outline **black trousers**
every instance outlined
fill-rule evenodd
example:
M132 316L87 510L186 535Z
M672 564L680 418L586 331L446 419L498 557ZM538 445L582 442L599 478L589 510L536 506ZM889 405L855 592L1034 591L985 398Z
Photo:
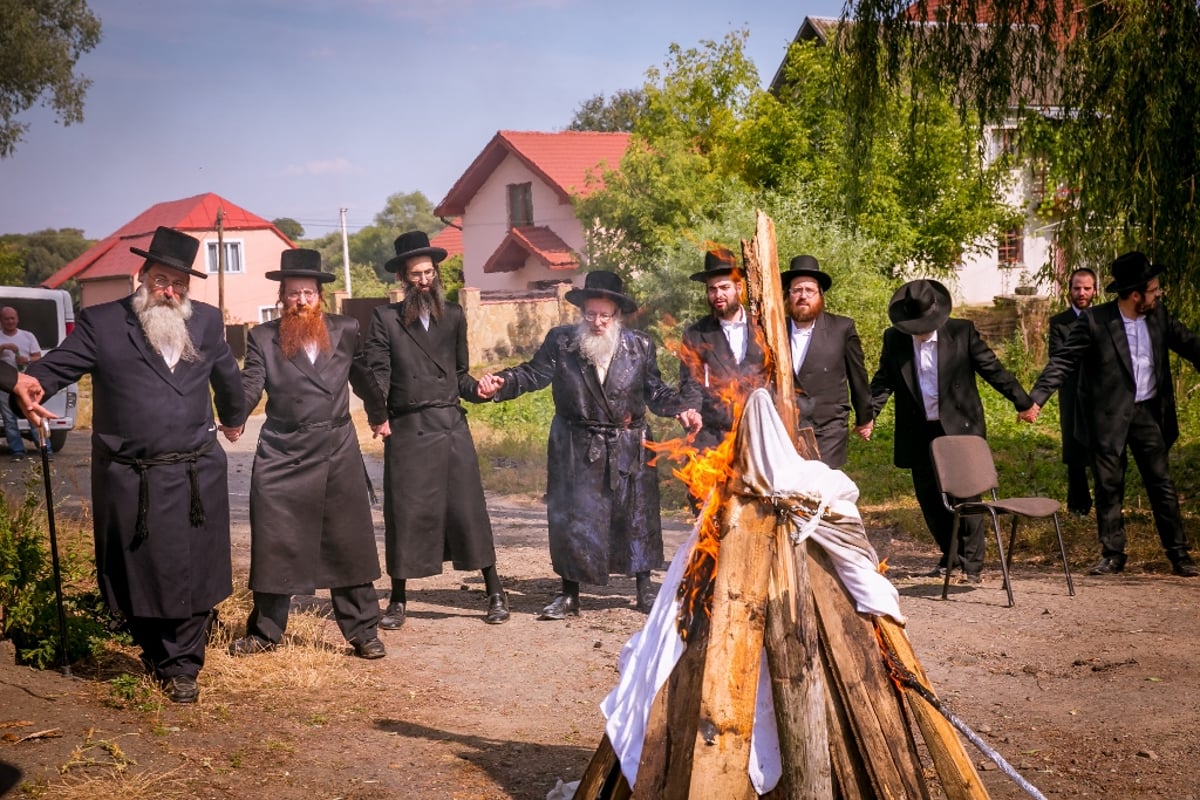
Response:
M376 638L380 613L377 593L372 583L354 586L330 588L330 593L335 619L345 639L351 643L361 643ZM286 629L292 595L253 592L254 604L247 621L247 634L257 636L270 642L279 643Z
M141 648L144 662L157 679L164 680L181 675L197 676L203 666L211 611L180 619L132 617L127 620L128 628L135 643Z
M1068 486L1066 504L1069 511L1086 514L1092 509L1092 498L1089 483L1087 460L1083 458L1077 458L1067 463Z
M1135 405L1125 444L1120 453L1103 453L1093 450L1092 457L1095 486L1095 501L1099 539L1104 557L1123 557L1126 545L1123 507L1128 456L1132 452L1147 493L1162 546L1172 560L1188 553L1189 546L1182 524L1177 494L1169 472L1168 447L1159 424L1156 398Z
M945 507L933 464L929 445L936 438L945 434L939 421L925 422L923 443L912 455L911 471L915 494L928 528L943 554L938 565L952 569L960 566L965 573L975 574L981 571L986 550L985 543L985 524L982 517L974 516L960 519L959 529L958 564L951 565L947 563L952 533L953 513ZM971 499L977 498L953 498L951 502Z

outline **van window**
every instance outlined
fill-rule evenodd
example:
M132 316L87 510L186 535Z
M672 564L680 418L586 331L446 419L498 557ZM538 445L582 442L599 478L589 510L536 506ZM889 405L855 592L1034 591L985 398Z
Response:
M18 327L33 333L43 351L56 347L60 344L59 337L59 310L57 302L51 299L26 298L22 297L0 297L0 306L10 306L17 310L19 318Z

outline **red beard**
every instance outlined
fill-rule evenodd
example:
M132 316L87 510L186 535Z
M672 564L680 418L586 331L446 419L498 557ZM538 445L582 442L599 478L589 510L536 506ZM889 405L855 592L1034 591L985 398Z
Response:
M280 321L280 346L283 354L290 359L310 345L315 345L319 353L327 353L332 349L321 306L298 306L290 309L284 309Z

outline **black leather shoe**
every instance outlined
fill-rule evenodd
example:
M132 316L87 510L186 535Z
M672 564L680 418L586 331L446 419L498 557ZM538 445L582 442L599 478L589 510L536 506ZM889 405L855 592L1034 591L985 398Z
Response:
M506 622L510 616L506 593L500 592L488 596L488 610L485 616L485 622L489 624L500 624Z
M1094 576L1118 574L1124 570L1125 560L1123 557L1113 556L1115 557L1104 557L1087 573Z
M256 635L247 635L247 636L233 640L228 647L228 651L231 656L242 656L253 655L272 651L276 649L276 644Z
M199 692L196 677L188 675L178 675L162 680L162 686L163 692L171 702L183 704L197 702Z
M401 602L392 602L387 606L385 611L378 624L378 628L385 630L398 630L404 626L406 615L406 604Z
M362 642L352 642L351 644L355 655L360 658L370 660L382 658L386 656L386 649L382 641L377 638L372 638Z
M538 620L562 620L569 616L580 616L580 604L577 596L566 594L558 594L550 604L543 609Z
M653 607L657 597L658 591L652 586L647 586L637 592L637 600L636 604L637 610L643 613L649 613Z
M1185 577L1195 577L1200 576L1200 567L1186 554L1172 560L1172 570L1175 575Z

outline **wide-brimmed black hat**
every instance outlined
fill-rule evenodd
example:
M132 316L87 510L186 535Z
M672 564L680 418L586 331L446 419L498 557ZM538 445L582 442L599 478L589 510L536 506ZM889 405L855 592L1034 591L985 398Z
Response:
M578 307L582 308L587 299L597 297L608 299L616 303L622 312L627 314L634 312L637 308L637 303L623 292L623 284L621 278L613 272L604 270L597 270L588 273L585 278L585 284L583 288L574 288L566 292L565 299Z
M705 252L704 267L703 271L693 273L690 277L691 281L705 282L708 278L732 274L738 269L735 255L729 250L723 247L718 247Z
M1114 260L1111 267L1111 274L1113 279L1106 287L1106 292L1117 293L1130 289L1135 289L1143 285L1163 271L1164 267L1152 264L1146 255L1137 251L1133 251L1123 254Z
M394 240L394 245L396 256L385 263L385 270L394 273L398 272L402 274L407 260L414 257L425 255L430 256L434 263L438 264L447 257L447 252L444 248L430 246L428 235L421 230L405 232Z
M197 254L200 242L192 236L161 225L155 232L147 251L136 247L130 247L130 251L154 263L201 278L207 279L207 274L191 268Z
M832 284L832 277L821 270L817 259L810 255L800 255L793 258L790 263L789 269L781 273L781 280L784 291L788 289L792 280L798 277L809 277L816 280L822 292L828 291Z
M944 285L937 281L929 279L918 279L904 284L894 294L889 304L888 315L893 325L902 332L913 335L929 333L940 327L949 317L952 307L952 300L949 292Z
M280 259L280 269L266 272L265 277L269 279L281 281L287 278L314 278L320 283L327 283L336 280L335 274L322 271L321 266L321 255L318 251L309 249L288 249L281 252Z

